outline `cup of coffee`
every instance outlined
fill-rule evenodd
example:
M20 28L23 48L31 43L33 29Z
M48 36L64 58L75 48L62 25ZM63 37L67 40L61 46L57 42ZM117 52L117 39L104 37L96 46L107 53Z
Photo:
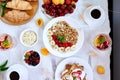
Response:
M19 64L16 64L12 66L7 70L5 77L6 79L4 80L28 80L28 73L27 69L23 66Z
M95 5L88 7L84 12L84 19L87 24L92 27L96 26L100 26L104 23L106 16L104 11L101 6L96 6Z

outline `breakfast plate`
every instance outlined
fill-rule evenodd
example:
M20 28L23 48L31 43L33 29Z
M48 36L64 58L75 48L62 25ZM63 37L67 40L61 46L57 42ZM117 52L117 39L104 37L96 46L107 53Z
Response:
M1 4L5 4L6 2L6 7L7 7L5 11L6 12L2 12L2 10L0 11L1 15L0 19L4 22L8 24L15 25L20 25L24 24L28 22L33 18L37 11L38 7L39 0L29 1L31 0L26 1L28 0L25 1L17 0L12 0L7 2L1 1L0 2ZM10 3L14 4L14 5L10 5L12 4ZM18 7L14 6L15 5L18 5L16 6ZM20 4L17 4L18 3Z
M84 69L83 71L85 72L86 75L85 77L86 77L86 79L84 79L84 80L93 80L93 73L91 68L90 65L86 61L83 60L84 59L76 58L76 57L71 57L66 59L59 63L58 66L57 65L56 72L55 72L55 80L62 80L61 77L63 73L62 72L65 70L66 65L69 65L69 66L73 64L81 65ZM79 79L75 79L75 80L79 80ZM64 79L67 80L67 79ZM72 80L72 79L69 79ZM65 73L65 72L64 72ZM81 79L80 79L81 80ZM83 80L83 79L82 80Z
M43 34L43 42L45 46L50 52L51 53L56 56L61 57L68 57L74 55L77 51L78 53L78 50L82 47L84 40L84 33L82 29L79 27L83 25L79 25L79 23L75 20L71 18L67 17L57 17L59 18L55 18L50 21L45 27ZM55 30L52 30L51 32L50 30L55 23L56 26L56 23L59 23L58 26L58 28L60 24L61 24L62 27L63 25L63 30L63 31L58 30L58 31L57 30L55 31L58 32L59 33L56 33L53 35L51 35L51 33L52 31L54 32ZM60 40L59 43L60 41L60 44L57 44L56 41L58 41L58 40L54 41L50 38L54 36L58 37L56 38ZM62 49L65 48L65 51L61 51L61 49ZM71 35L69 32L69 29L71 30L70 32L72 31ZM71 50L68 51L69 47ZM64 25L68 27L66 28L65 26L64 28ZM64 41L62 42L61 41L62 39ZM55 29L57 29L57 27L55 27ZM56 43L54 46L54 42ZM62 44L64 45L62 46L61 44ZM66 32L67 30L68 32ZM67 48L67 52L66 50ZM62 23L63 21L63 24ZM69 27L70 26L72 27ZM60 28L62 29L61 27ZM61 33L62 32L64 33ZM60 33L62 34L59 34Z

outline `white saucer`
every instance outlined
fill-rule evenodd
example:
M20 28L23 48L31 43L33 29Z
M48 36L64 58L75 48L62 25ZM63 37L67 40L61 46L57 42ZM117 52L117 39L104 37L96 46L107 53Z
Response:
M10 80L10 76L11 72L15 71L16 72L18 73L20 77L19 80L28 80L28 73L27 69L23 66L19 64L16 64L10 67L9 68L6 73L5 77L6 79L4 80Z

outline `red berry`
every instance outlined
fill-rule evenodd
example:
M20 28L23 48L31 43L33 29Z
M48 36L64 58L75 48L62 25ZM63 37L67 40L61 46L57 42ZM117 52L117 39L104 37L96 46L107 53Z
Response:
M71 4L72 2L72 0L66 0L66 4Z
M63 43L63 47L66 47L64 48L68 47L68 44L67 43Z
M73 0L74 2L78 2L78 0Z
M58 44L59 47L63 47L63 44L61 43Z
M56 44L59 44L59 40L55 39L57 40L54 40Z
M28 60L26 60L26 63L30 64L30 61Z
M70 48L72 45L72 43L68 42L67 44Z
M73 9L72 8L69 12L69 13L73 13Z
M62 4L61 9L64 10L66 6L64 4L63 6Z
M39 60L35 60L35 61L38 65L39 61Z
M46 10L46 13L49 14L51 12L48 10Z
M57 36L56 35L52 35L53 40L57 39Z
M57 12L62 13L62 10L60 9L57 10L59 11Z
M75 10L76 6L74 3L72 6Z

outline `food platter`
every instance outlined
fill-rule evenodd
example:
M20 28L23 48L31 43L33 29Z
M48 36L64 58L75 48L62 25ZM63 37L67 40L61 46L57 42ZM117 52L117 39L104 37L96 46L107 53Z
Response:
M2 21L8 24L13 25L21 25L26 23L30 21L35 15L38 9L39 3L39 1L38 0L36 1L28 1L32 7L32 9L30 10L21 10L22 12L26 12L29 16L29 18L22 21L17 21L17 22L9 20L10 17L4 17L6 16L0 17L0 18ZM10 11L15 9L6 8L8 9L5 11L5 14ZM16 16L18 17L17 14ZM19 11L18 13L20 13ZM0 1L0 3L1 3L1 2ZM19 9L18 8L18 10L19 10ZM12 16L13 16L13 15L12 14ZM15 16L15 15L14 14L14 16ZM20 15L19 14L19 16L20 16ZM24 15L23 14L23 16L24 16Z
M70 64L77 63L83 66L84 66L84 70L87 75L86 76L86 80L93 80L93 74L92 70L90 66L87 62L82 59L74 57L69 57L71 58L68 58L59 63L56 70L55 75L55 80L61 80L61 76L62 70L63 72L66 64Z

